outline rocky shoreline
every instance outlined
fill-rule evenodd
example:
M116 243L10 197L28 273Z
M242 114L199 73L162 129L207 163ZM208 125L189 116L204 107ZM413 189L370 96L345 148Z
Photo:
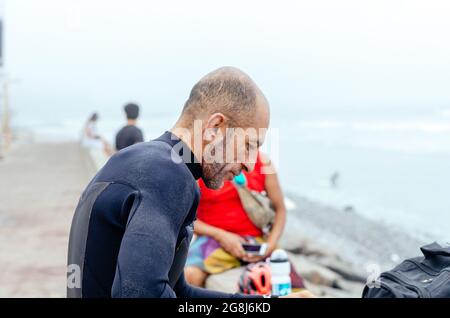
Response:
M289 256L296 269L304 279L306 287L319 297L360 298L365 284L369 276L391 268L405 258L416 256L420 253L419 247L427 243L421 241L394 227L367 219L355 211L343 210L321 204L293 194L288 194L288 219L283 236L280 241L280 246L289 252ZM230 292L236 292L236 283L243 268L238 268L222 274L212 276L207 280L206 287L213 289Z
M389 269L403 259L420 255L420 246L429 243L421 240L409 234L402 229L386 224L367 219L355 210L348 211L324 205L293 194L288 194L295 206L288 212L288 220L282 240L282 244L289 250L295 251L298 245L300 240L309 241L306 245L318 245L330 251L360 270L364 272L369 264L379 266L381 270Z

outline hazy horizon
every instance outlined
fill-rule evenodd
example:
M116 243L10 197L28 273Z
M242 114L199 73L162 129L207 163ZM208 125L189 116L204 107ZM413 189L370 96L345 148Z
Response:
M450 106L450 43L448 39L450 3L445 1L379 1L370 3L358 1L290 1L281 3L276 1L230 1L225 4L206 1L131 1L5 0L5 70L12 80L11 89L11 104L19 115L24 116L37 112L56 119L85 110L86 116L94 109L112 109L105 116L121 116L120 107L127 101L140 102L149 114L174 112L180 109L192 86L202 75L222 65L234 65L248 72L262 88L271 103L274 117L280 114L282 110L328 108L372 109L397 107L426 108Z

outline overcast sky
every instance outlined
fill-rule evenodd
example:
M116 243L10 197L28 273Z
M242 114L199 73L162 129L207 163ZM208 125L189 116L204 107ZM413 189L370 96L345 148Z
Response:
M222 65L234 65L248 72L262 88L274 107L286 108L331 106L338 107L417 106L450 105L450 1L398 1L394 0L384 1L309 1L227 1L67 0L6 0L5 16L6 24L6 48L5 65L9 75L19 81L13 85L14 103L21 109L69 114L79 110L120 106L131 99L152 107L154 112L179 110L194 82L207 72Z

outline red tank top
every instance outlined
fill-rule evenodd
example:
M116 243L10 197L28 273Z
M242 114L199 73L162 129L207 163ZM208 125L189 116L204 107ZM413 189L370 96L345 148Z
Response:
M231 181L225 181L224 186L218 190L212 190L206 187L202 179L198 181L200 189L201 196L197 212L198 219L208 224L243 236L247 235L254 236L258 236L262 235L262 231L254 225L243 208L237 191ZM265 191L265 174L260 173L263 165L258 154L254 169L251 173L244 172L247 182L247 188L260 192Z

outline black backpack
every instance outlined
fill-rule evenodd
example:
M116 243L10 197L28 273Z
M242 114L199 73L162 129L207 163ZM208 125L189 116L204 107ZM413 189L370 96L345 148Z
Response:
M362 298L450 298L450 247L443 247L435 242L420 248L424 256L408 259L404 261L393 269L381 274L378 281L374 283L366 285L363 291Z

